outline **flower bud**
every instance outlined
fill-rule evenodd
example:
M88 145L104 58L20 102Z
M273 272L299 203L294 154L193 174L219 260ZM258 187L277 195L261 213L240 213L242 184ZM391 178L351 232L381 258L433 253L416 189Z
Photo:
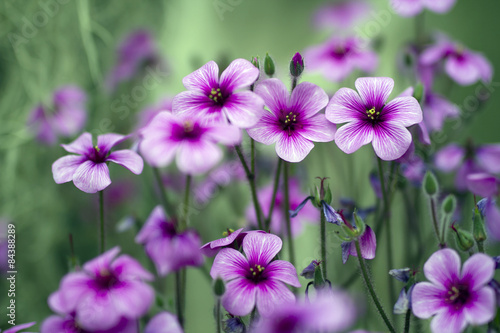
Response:
M410 275L411 271L410 268L403 268L401 269L392 269L389 271L389 275L390 275L399 281L406 283L410 280Z
M482 218L478 208L476 206L473 221L473 233L474 239L478 242L484 242L487 238L487 234L485 229L484 222Z
M427 171L424 177L423 188L425 193L429 196L435 196L439 190L439 186L436 178L432 172L428 171Z
M454 195L450 194L443 200L441 208L442 208L442 212L447 215L449 215L451 214L455 211L456 207L456 199Z
M241 319L242 318L238 317L231 316L226 320L224 321L224 325L223 329L225 333L245 333L247 332L246 327L244 323Z
M315 260L313 260L299 275L307 279L313 279L315 274L316 267L319 266L319 262Z
M251 62L256 68L260 69L259 57L257 56L251 58Z
M473 235L469 232L461 229L453 224L451 227L454 232L455 230L456 240L457 246L463 251L467 251L473 247L474 245L474 240Z
M366 228L366 225L362 218L358 215L356 211L353 214L356 227L358 231L359 235L361 235L365 232Z
M267 76L271 77L274 75L275 71L275 67L274 62L267 52L264 61L264 70Z
M213 286L214 294L219 297L223 295L225 292L225 286L224 282L221 278L217 278L215 281Z
M302 57L300 53L297 52L293 57L291 61L290 62L290 73L293 77L298 78L302 73L304 69L304 62Z
M326 281L324 280L323 275L321 268L321 265L317 265L315 266L314 275L314 282L313 284L315 289L317 290L322 288L326 285Z

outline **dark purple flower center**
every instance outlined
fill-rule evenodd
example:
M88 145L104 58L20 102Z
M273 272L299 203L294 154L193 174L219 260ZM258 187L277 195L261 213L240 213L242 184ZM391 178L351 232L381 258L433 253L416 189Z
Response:
M162 232L162 236L166 238L173 238L177 234L175 229L175 225L173 223L169 223L165 221L163 221L160 223L160 227Z
M107 151L106 151L102 149L98 146L97 145L93 147L88 156L89 159L96 163L102 163L106 162Z
M223 105L225 100L227 97L225 93L218 87L216 88L212 88L210 92L208 94L209 99L210 99L217 105Z
M172 136L174 140L181 141L183 140L196 141L201 137L205 130L205 129L201 127L198 123L194 123L186 119L182 125L176 124L172 125Z
M366 110L366 114L368 118L372 123L376 123L377 122L379 118L381 113L380 110L376 110L375 106L370 109L368 109Z
M288 135L291 136L295 130L303 128L300 122L299 114L291 111L287 113L286 114L287 111L282 110L281 113L280 121L283 131L289 132L288 133Z
M290 315L279 319L276 323L274 328L274 332L278 333L293 332L299 327L300 320L294 315Z
M256 283L260 282L261 281L266 280L266 277L264 275L265 267L259 264L253 264L255 265L251 266L249 270L246 278Z
M468 285L460 284L456 284L451 287L448 291L445 300L447 303L452 305L456 308L460 308L467 303L470 297L469 287Z
M95 281L96 283L97 288L101 289L102 290L109 290L113 288L118 282L118 280L114 274L107 269L103 268L96 277Z
M336 59L340 59L344 58L347 54L351 52L351 47L348 45L338 45L334 47L334 48L330 53L331 56Z

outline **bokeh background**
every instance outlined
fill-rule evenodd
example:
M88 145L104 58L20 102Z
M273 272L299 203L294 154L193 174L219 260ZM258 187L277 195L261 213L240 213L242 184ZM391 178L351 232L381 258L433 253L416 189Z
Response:
M17 224L17 323L32 321L40 322L51 313L47 305L47 296L58 288L60 279L68 271L70 251L68 233L73 235L75 252L81 264L97 255L96 241L98 214L97 195L90 195L77 190L72 183L57 186L52 179L51 164L66 153L61 147L41 145L26 124L29 113L38 103L50 100L52 92L61 85L76 84L86 91L88 115L86 130L94 133L113 132L128 133L136 127L138 112L166 97L171 97L183 90L182 78L208 61L215 60L223 67L236 58L264 57L267 51L275 60L278 77L288 82L288 64L293 54L328 38L331 33L315 31L312 26L312 14L324 1L274 0L223 0L157 1L111 0L107 1L73 0L14 1L2 0L0 6L0 216ZM316 176L329 176L335 198L352 197L362 206L373 205L376 200L367 177L374 166L371 147L366 147L352 155L342 154L334 143L317 144L305 161L292 171L301 178L305 193L314 185ZM118 233L117 226L128 216L134 216L141 224L158 201L151 169L146 166L142 175L134 176L116 165L110 166L113 183L109 189L116 202L105 207L110 246L117 244L153 270L141 247L134 243L135 226ZM425 12L425 31L441 30L469 48L483 53L496 68L500 68L498 39L500 3L496 0L459 1L446 16ZM145 83L140 79L123 84L113 93L105 92L104 80L116 61L116 50L125 35L138 28L149 29L154 36L166 66L146 93L132 98L128 105L121 96L131 96L132 88ZM481 83L470 86L440 90L466 114L469 108L480 114L446 126L431 148L431 152L450 139L462 143L470 136L476 143L500 142L500 80L495 72L488 102L476 110L468 105ZM245 212L251 200L246 182L235 182L219 191L191 217L191 222L199 231L204 242L220 237L225 228L245 225ZM415 20L391 14L373 35L381 61L375 76L389 76L395 79L394 97L411 83L402 76L398 66L402 47L415 37ZM188 271L187 332L210 332L213 326L212 311L213 301L210 284L197 269ZM408 263L404 255L408 242L406 227L407 217L401 208L404 199L396 194L393 215L396 266L420 267L435 246L425 202L418 220L429 236L424 241L430 245L420 249L421 261ZM296 241L298 271L319 256L318 228L310 225ZM343 285L357 268L354 259L342 266L339 244L329 231L330 272L335 285ZM387 269L384 239L382 235L378 240L378 257L370 263L385 309L389 307L387 299ZM349 292L367 307L356 326L383 331L383 323L377 319L355 273ZM259 151L261 171L258 184L264 185L270 181L275 156L272 147L260 147ZM326 81L318 74L308 72L307 68L302 79L317 83L331 96L341 86ZM356 25L362 31L368 22L378 22L375 15L389 8L388 0L369 1L373 8L366 21ZM164 290L173 313L172 277L154 283ZM3 278L0 282L0 308L7 306L7 287ZM7 328L7 319L3 314L0 318L0 328ZM444 184L451 184L451 176L441 177ZM48 13L43 25L39 11ZM344 85L353 85L355 74ZM175 178L174 168L166 173ZM419 199L419 189L413 193ZM467 222L471 216L462 216Z

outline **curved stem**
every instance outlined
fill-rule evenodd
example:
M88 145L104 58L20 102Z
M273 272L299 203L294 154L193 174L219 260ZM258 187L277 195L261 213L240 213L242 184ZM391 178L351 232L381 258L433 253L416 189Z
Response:
M278 162L275 174L273 188L273 192L270 204L269 212L265 222L265 231L269 230L271 221L272 214L275 206L275 202L278 189L279 185L279 181L282 165L282 159L278 157Z
M284 167L284 213L286 221L286 229L288 240L290 263L295 266L295 257L293 241L293 236L291 230L291 222L289 210L290 210L289 193L289 165L287 161L283 161Z
M100 215L100 253L103 253L105 250L105 233L104 214L104 210L103 195L103 191L99 191L99 195Z
M405 320L404 333L409 333L410 329L411 317L411 311L412 310L408 309L405 316Z
M99 69L98 62L98 58L94 42L92 38L92 32L91 21L89 11L89 5L88 0L82 0L77 2L78 4L78 17L80 29L80 34L82 39L83 45L87 58L89 65L89 69L92 80L96 86L101 82L101 75Z
M382 318L388 329L392 333L396 333L396 332L392 324L388 318L376 294L370 279L368 275L367 269L363 258L361 252L359 241L355 239L355 244L357 255L358 260L361 272L367 288L374 302L379 313Z
M191 175L187 175L186 178L185 189L183 205L182 218L181 222L178 229L182 230L186 229L188 225L189 206L190 192L192 177Z
M323 277L326 281L327 277L327 268L326 247L326 220L325 216L322 211L320 211L321 221L320 229L321 239L321 256L323 272Z
M183 313L182 296L182 284L181 271L177 271L175 274L175 278L176 290L175 294L176 300L176 309L179 322L179 323L183 328L184 326L184 317Z

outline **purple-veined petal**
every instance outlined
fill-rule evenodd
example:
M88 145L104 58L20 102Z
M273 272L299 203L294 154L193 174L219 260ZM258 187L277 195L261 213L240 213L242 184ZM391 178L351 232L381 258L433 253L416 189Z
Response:
M82 134L76 139L76 140L69 144L61 144L61 145L67 152L83 155L87 154L89 151L93 149L92 136L90 133L86 132Z
M302 82L292 91L290 101L288 106L288 110L294 112L299 113L302 117L307 118L311 117L317 113L322 109L327 106L328 102L328 97L324 90L318 86L309 82Z
M129 138L129 136L113 133L107 133L109 134L99 135L97 139L97 145L100 149L102 151L107 153L108 152L115 146L119 144Z
M473 292L470 296L474 301L464 305L463 309L467 322L473 325L482 325L487 323L493 320L495 316L497 307L495 300L496 299L494 290L490 286L485 286L480 289Z
M247 234L243 241L243 250L247 257L250 267L253 267L255 265L259 265L266 266L278 253L282 247L282 240L277 236L272 234L264 233L260 233L255 232Z
M456 1L457 0L424 0L423 3L425 3L426 7L432 11L442 14L447 12L452 8Z
M465 53L460 57L451 56L447 59L445 63L445 70L448 75L460 85L469 85L475 82L480 79L480 72L469 53Z
M452 52L454 48L451 43L444 41L446 42L440 42L434 45L429 47L423 51L420 57L420 61L422 65L432 65L441 60L445 57L447 53Z
M324 114L318 114L310 118L303 120L303 127L300 131L300 134L305 138L314 142L328 142L334 140L336 131L337 131L336 125L332 123L327 120Z
M377 111L382 109L394 87L394 82L392 78L384 77L365 77L363 78L358 78L355 82L355 86L363 102L367 109L374 107Z
M463 159L465 155L465 150L461 147L456 144L449 144L436 153L435 158L435 163L436 167L442 171L447 172L451 172L459 166Z
M491 236L496 240L500 240L500 211L498 207L497 207L492 199L488 199L485 208L484 212L485 218L485 223L488 231Z
M429 318L440 311L446 304L444 300L446 296L447 291L438 287L431 283L427 282L420 282L415 285L412 292L411 297L411 305L414 315L419 318L425 319Z
M484 168L488 172L496 174L496 173L500 173L500 144L492 144L490 145L484 145L478 148L476 152L476 158L480 166Z
M260 118L256 125L252 127L247 129L247 132L251 138L258 142L268 145L272 144L279 140L282 134L283 130L276 115L266 110L263 110L260 115Z
M135 152L127 149L128 150L120 150L112 152L107 158L107 160L118 164L128 169L133 173L137 175L141 173L143 169L144 163L141 157Z
M225 115L231 124L241 128L248 128L253 126L258 122L260 113L264 105L263 100L256 94L250 91L243 91L239 92L233 93L224 101L224 105L222 111Z
M265 272L266 276L272 279L276 279L293 286L298 288L302 287L298 279L297 273L295 267L289 262L281 260L275 260L265 267Z
M498 185L499 181L493 176L486 173L475 173L467 175L467 186L469 190L475 194L479 195L483 197L491 197L495 196L498 192Z
M184 332L178 321L176 316L168 312L161 312L156 315L149 321L144 330L144 333L182 333Z
M261 82L256 85L255 92L257 94L263 99L264 103L269 109L273 114L278 115L281 110L286 110L288 105L289 94L288 90L284 84L278 79L272 78L273 79L268 79Z
M224 116L221 112L221 106L216 107L211 99L206 95L198 91L184 91L175 96L172 103L172 114L183 114L197 117L201 117L208 122L227 122Z
M210 274L214 280L219 277L224 280L227 281L238 278L243 277L249 272L250 267L247 259L238 251L234 249L228 248L220 250L214 260L210 273Z
M221 90L224 90L226 92L231 92L235 90L243 88L248 87L256 81L259 76L259 69L254 66L250 61L243 59L236 59L225 69L221 75L220 80L220 84Z
M195 175L203 173L216 165L222 157L222 151L215 143L205 140L200 140L196 142L184 141L179 145L176 161L177 166L181 172L188 174Z
M311 141L307 139L300 134L296 132L290 134L289 136L286 132L282 132L276 144L275 149L278 156L282 159L289 162L294 162L294 163L302 161L309 153L313 149L314 145Z
M204 94L208 94L212 88L218 88L218 74L219 70L217 65L214 61L210 61L197 70L183 78L182 82L186 89L203 93Z
M395 12L399 15L403 17L409 17L414 16L420 13L423 9L423 2L419 0L391 0L391 4Z
M366 108L358 94L353 90L349 88L342 88L336 92L327 106L325 113L327 119L336 124L342 124L342 123L366 119Z
M239 278L234 280L233 280L226 284L226 291L222 297L222 304L225 309L230 313L234 315L240 316L244 316L249 314L253 309L255 305L256 299L257 286L252 282L249 281L244 278Z
M71 155L65 156L60 158L54 162L52 166L52 170L54 181L58 184L68 182L73 180L73 176L78 167L86 160L86 157L77 155Z
M222 247L228 246L238 239L244 237L244 235L240 235L244 229L245 228L241 228L232 232L227 236L226 237L209 242L202 246L200 249L205 256L209 256L212 257L216 255Z
M352 153L359 149L360 147L369 143L372 141L374 133L373 127L369 124L363 121L354 121L344 125L338 129L335 135L335 142L339 148L339 149L348 154Z
M257 309L262 316L266 316L272 314L276 309L276 308L284 305L293 303L295 300L295 296L283 283L278 281L274 279L270 279L259 282L256 286L257 291L256 294L256 303Z
M388 122L383 122L374 128L373 140L372 142L374 150L377 156L386 161L394 160L400 158L408 149L412 141L412 137L409 131L403 126L398 123Z
M76 187L81 190L87 193L95 193L104 189L111 184L111 179L110 179L108 166L104 163L96 163L92 161L88 160L80 165L76 170L73 177L73 181Z
M423 269L426 278L437 286L441 286L443 289L447 289L449 285L460 278L460 271L461 261L459 256L456 251L448 248L434 252L426 262Z
M368 226L366 226L366 229L362 236L359 239L361 254L364 259L374 259L376 252L376 239L375 234L372 229ZM357 257L357 253L355 245L355 242L350 242L350 255Z
M219 143L226 145L235 145L240 143L242 139L241 131L238 127L230 125L226 125L222 124L223 125L216 125L212 126L205 132L205 136L213 140L214 142Z
M386 104L381 113L381 117L382 119L400 123L405 127L408 127L415 124L419 123L423 120L423 116L422 111L420 105L417 100L413 97L398 97Z
M493 278L495 271L495 263L493 259L487 255L481 253L477 253L467 259L463 265L461 281L467 283L467 284L471 290L477 290L483 287Z
M466 328L467 324L466 318L465 314L461 311L456 310L449 307L445 307L432 319L430 327L432 332L447 333L457 333L462 332Z

